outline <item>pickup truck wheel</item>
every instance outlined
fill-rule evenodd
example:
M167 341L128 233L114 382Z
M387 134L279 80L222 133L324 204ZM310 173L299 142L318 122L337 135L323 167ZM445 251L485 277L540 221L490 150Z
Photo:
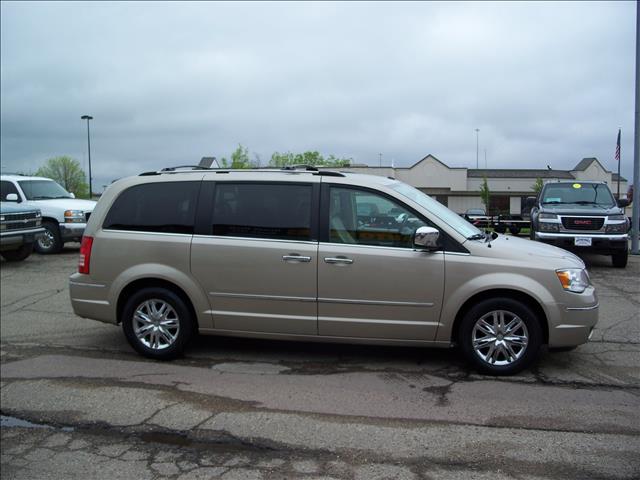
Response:
M520 233L521 229L519 226L511 226L510 228L509 226L509 231L510 231L512 235L516 236Z
M623 253L613 254L612 257L612 263L614 267L619 268L625 268L628 262L628 250Z
M33 250L33 243L26 243L19 248L20 249L10 251L6 251L1 253L2 257L9 262L13 262L22 261L26 259L26 258L30 256Z
M46 221L41 224L45 231L35 242L35 251L41 254L48 254L57 253L62 250L63 244L61 238L58 224L50 221Z
M131 346L139 353L147 357L160 360L169 360L180 356L194 333L192 316L190 310L182 298L168 289L156 287L142 289L133 294L127 301L123 310L122 323L124 333Z
M495 298L482 301L468 311L463 318L459 334L459 344L467 359L482 373L493 375L509 375L517 373L530 365L536 358L539 352L542 341L542 331L538 320L533 312L525 304L510 298Z

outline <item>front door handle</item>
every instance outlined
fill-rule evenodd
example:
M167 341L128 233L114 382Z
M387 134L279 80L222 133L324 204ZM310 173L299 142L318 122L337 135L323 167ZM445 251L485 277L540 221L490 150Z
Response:
M291 254L289 255L283 255L282 257L283 261L288 262L295 262L308 263L312 260L310 256L303 256L296 254Z
M325 257L324 259L325 263L332 264L353 264L354 260L349 258L343 257Z

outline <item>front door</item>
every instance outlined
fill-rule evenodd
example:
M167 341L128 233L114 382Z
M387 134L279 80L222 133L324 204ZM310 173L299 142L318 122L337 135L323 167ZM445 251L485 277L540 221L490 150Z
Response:
M313 212L313 197L318 188L311 184L238 182L217 182L212 193L213 201L207 235L195 235L192 242L191 271L208 294L215 328L224 330L313 335L317 335L317 253L318 245L313 225L317 217Z
M444 255L442 251L433 252L415 251L412 245L412 235L419 226L429 225L427 221L396 200L372 191L340 185L323 185L323 214L329 217L321 219L320 245L318 255L318 333L323 336L356 337L383 339L434 340L441 310L444 285Z

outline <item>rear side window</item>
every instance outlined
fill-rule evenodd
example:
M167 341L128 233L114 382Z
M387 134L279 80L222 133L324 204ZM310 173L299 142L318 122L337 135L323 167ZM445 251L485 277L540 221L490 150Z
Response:
M103 224L103 229L172 233L193 234L196 200L201 182L168 182L166 183L153 183L134 186L122 192L113 204Z
M295 240L311 240L311 221L312 189L311 185L288 184L230 183L220 183L216 184L213 213L212 235Z

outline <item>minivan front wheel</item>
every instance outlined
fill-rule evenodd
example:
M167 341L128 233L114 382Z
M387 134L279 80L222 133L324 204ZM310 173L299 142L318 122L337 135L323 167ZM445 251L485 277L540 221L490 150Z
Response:
M508 375L516 373L530 365L538 355L542 340L542 331L538 320L528 306L516 300L509 298L497 298L482 301L468 311L463 318L460 330L459 343L466 357L480 372L492 375Z
M144 288L133 294L127 301L123 310L122 319L123 330L128 341L135 350L146 357L163 360L167 360L175 358L182 354L193 333L193 320L190 310L182 298L170 290L162 288Z

